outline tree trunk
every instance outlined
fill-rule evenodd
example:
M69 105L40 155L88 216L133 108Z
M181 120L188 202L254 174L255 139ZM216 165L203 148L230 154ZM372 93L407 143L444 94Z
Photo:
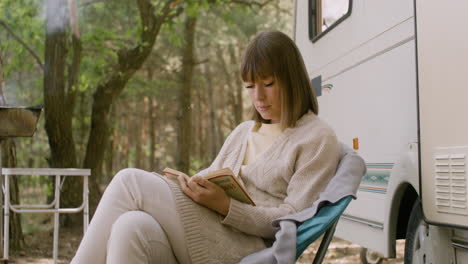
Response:
M228 118L230 121L230 126L234 127L236 126L241 122L238 122L239 116L237 112L236 103L236 94L235 96L236 91L232 73L230 69L229 68L228 63L223 56L219 56L222 71L225 77L226 83L228 89L225 93L227 96L226 101L227 99L227 105L229 105L231 110L231 111L228 116ZM219 46L218 51L219 54L223 54L223 51Z
M90 178L90 195L89 199L90 203L90 207L93 215L96 206L102 194L102 192L99 187L100 179L102 175L99 174L101 170L100 170L104 156L104 152L107 148L106 143L110 131L108 122L110 107L114 100L112 97L117 97L120 92L118 89L111 89L114 87L119 87L123 88L126 82L126 81L116 79L113 84L109 84L110 88L108 93L104 87L105 86L99 86L93 96L93 102L91 120L91 126L83 167L91 169L93 174Z
M109 135L109 123L110 119L109 112L111 106L122 92L128 81L141 66L148 56L152 49L162 24L169 14L171 8L170 4L172 0L166 0L162 9L156 12L151 0L136 0L138 7L143 31L141 31L139 43L135 48L129 49L124 48L118 51L118 64L111 68L114 69L110 75L106 77L106 81L101 82L98 86L93 96L93 102L91 118L91 125L84 163L84 167L94 170L101 167L103 160L106 147L102 144ZM92 175L90 182L90 203L91 213L93 213L101 196L101 191L97 183L100 175Z
M75 98L74 85L76 84L79 68L80 61L81 45L77 39L73 38L72 42L73 46L73 54L72 65L68 66L70 71L69 73L68 88L66 85L65 75L66 61L68 49L68 37L66 31L68 25L67 18L55 15L58 13L63 14L68 14L68 7L66 1L56 0L46 0L46 30L45 53L44 90L45 114L45 126L49 141L51 153L49 160L50 167L57 168L73 168L77 167L77 163L75 145L73 137L72 124L72 120ZM62 190L61 203L62 207L75 207L81 204L82 197L80 192L82 179L75 177L70 177L65 183ZM73 226L82 224L79 215L67 215L64 219L65 226Z
M144 97L144 100L141 101L139 100L135 102L134 113L135 113L134 132L135 140L134 138L135 152L135 168L144 169L144 164L143 155L144 157L143 149L145 129L146 124L145 121L146 109L147 101L147 97Z
M219 135L219 128L216 115L215 109L217 109L213 96L214 92L213 86L214 86L212 78L212 73L209 65L205 65L205 69L204 74L207 82L206 91L208 97L208 101L207 105L208 105L209 118L210 136L209 138L211 139L209 145L210 146L209 151L209 158L211 162L215 159L220 147L218 143L220 140L218 139Z
M203 126L204 128L203 107L202 90L198 86L196 90L195 88L196 106L197 114L195 127L197 135L193 138L195 138L199 139L193 143L197 143L196 148L194 146L193 150L195 151L196 149L196 158L200 161L204 161L206 156L205 149L206 144L205 144L204 140L205 136L203 132L204 131ZM201 168L198 167L194 169L198 170L197 171Z
M191 139L192 121L191 97L192 89L192 84L194 64L194 47L196 23L197 17L187 16L185 22L184 38L185 42L183 50L182 73L181 80L182 78L182 83L178 98L180 105L177 120L179 121L178 127L177 142L176 165L178 170L188 173L190 166Z
M157 131L156 127L157 121L157 107L156 100L152 98L150 98L150 109L149 113L150 123L149 127L150 147L149 166L150 170L155 171L160 169L159 166L159 162L156 157L156 151Z
M10 250L18 250L22 248L25 244L24 237L22 232L22 228L20 215L16 213L10 212L10 225L9 223L10 231ZM14 140L12 139L7 139L0 143L2 143L0 147L2 148L2 163L3 167L16 168L16 154ZM13 176L14 177L10 177L10 198L11 204L19 204L20 200L18 178Z
M102 167L101 173L103 177L100 178L99 184L107 185L110 181L114 174L114 166L113 168L114 160L118 152L115 148L117 140L116 139L118 131L118 122L111 124L109 135L107 139L106 150L104 156L104 161ZM115 111L119 110L118 109L115 104L111 108L111 115L116 116L121 116Z
M13 250L18 250L22 248L25 244L21 223L21 219L19 214L13 213L10 216L10 223L9 227L11 231L10 234L10 241L12 241L9 247ZM0 168L4 167L8 167L12 168L16 167L16 158L15 145L13 139L0 140L0 150L1 154L0 159ZM16 177L11 177L10 180L10 198L13 204L19 204L20 200L18 182ZM6 105L6 100L3 93L4 82L3 71L3 62L0 56L0 105ZM1 215L0 217L3 217L3 212L4 211L0 210ZM0 244L4 245L3 244L3 240ZM0 194L4 195L2 191Z
M1 55L0 58L0 105L6 105L6 101L5 100L3 90L5 79L4 81L3 70L3 61ZM0 56L2 53L0 49L0 51Z
M101 184L108 184L111 178L111 175L113 175L113 166L112 168L115 153L114 151L115 139L113 131L116 128L113 128L110 136L109 138L107 150L105 154L106 156L105 162L105 166L103 166L103 170L105 173L105 178L101 179Z
M236 125L240 124L243 120L243 99L242 95L243 87L240 74L240 70L239 67L235 67L234 73L234 81L233 85L235 88L235 94L234 113L235 121ZM235 53L234 47L231 43L229 46L230 64L231 65L238 65L240 64L238 60L235 58L238 58Z
M122 156L120 165L123 166L119 169L125 168L131 166L130 160L131 136L131 129L127 127L126 132L121 134L122 149ZM127 126L132 123L132 119L129 113L128 109L130 109L130 102L127 100L123 102L123 108L127 110L123 113L124 118L124 122L121 122L122 126L123 127Z
M149 107L148 111L149 125L149 132L148 130L149 138L149 149L148 166L149 170L154 171L159 170L159 163L156 159L156 151L157 131L156 127L157 121L157 103L155 98L149 96ZM147 69L147 78L151 83L154 79L154 65L150 65Z

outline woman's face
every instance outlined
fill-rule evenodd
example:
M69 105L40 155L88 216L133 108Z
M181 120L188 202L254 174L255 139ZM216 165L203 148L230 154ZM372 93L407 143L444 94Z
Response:
M281 105L280 90L279 83L272 77L267 77L269 78L259 79L258 77L255 83L251 82L245 82L245 87L248 89L250 97L255 108L264 120L271 120L271 123L279 123L281 120Z

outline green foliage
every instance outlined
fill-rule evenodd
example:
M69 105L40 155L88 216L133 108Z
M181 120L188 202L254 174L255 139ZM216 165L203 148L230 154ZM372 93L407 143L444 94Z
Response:
M31 103L24 94L29 91L38 89L37 83L41 80L37 73L41 71L38 64L24 46L19 44L17 40L0 25L0 55L3 60L3 68L5 79L7 82L7 88L11 89L13 85L17 86L28 85L28 88L21 91L12 96L14 100L20 103ZM15 35L23 41L42 59L44 47L41 38L43 23L40 18L40 13L42 1L28 0L2 0L0 3L0 21L6 24ZM7 90L6 94L12 94L11 90ZM7 97L7 102L11 101Z
M135 138L130 137L131 133L142 135L143 159L148 160L151 154L148 133L148 117L140 117L142 110L137 108L145 100L151 99L155 107L157 137L155 145L160 167L172 166L176 155L176 135L178 103L175 99L180 87L184 38L184 22L187 16L198 16L196 32L194 85L193 105L194 117L200 125L195 144L207 144L213 140L208 133L212 118L208 114L208 87L215 98L215 122L219 128L221 137L225 137L235 124L231 121L232 105L231 90L238 86L236 74L243 48L251 37L261 30L276 29L286 31L291 22L290 15L279 12L273 4L263 7L235 4L228 0L181 0L172 7L171 14L182 13L163 24L150 56L130 80L114 107L111 119L115 147L107 152L114 154L112 166L107 171L134 165L136 161ZM78 1L78 19L82 45L81 65L78 79L75 115L72 123L79 161L83 161L89 132L93 94L97 86L108 79L118 60L118 50L135 48L143 30L135 0L96 1L86 6L84 1ZM0 55L3 59L6 84L5 91L8 101L14 104L34 105L43 103L43 72L29 51L0 26ZM45 42L44 0L0 0L0 20L8 24L16 35L30 47L43 63ZM18 166L23 167L48 167L49 146L44 127L44 118L41 118L36 134L32 139L17 139ZM191 174L207 166L211 160L206 147L198 146L193 151ZM166 0L153 0L158 15ZM67 63L71 63L72 50L68 50ZM227 78L223 70L225 65L232 78ZM156 165L150 164L143 168L149 169ZM210 76L205 75L209 69ZM125 109L129 105L134 108Z
M183 24L183 20L179 19L176 19L162 26L162 34L166 39L167 43L171 45L177 48L178 48L182 47L183 41L183 33L182 28Z

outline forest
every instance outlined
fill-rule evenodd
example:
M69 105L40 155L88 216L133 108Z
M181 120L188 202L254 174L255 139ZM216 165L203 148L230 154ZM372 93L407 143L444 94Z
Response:
M44 106L34 137L2 140L2 167L37 168L89 168L93 171L90 180L90 207L94 210L105 188L115 173L124 168L133 167L159 172L165 167L173 167L192 174L209 165L219 150L225 138L235 126L250 117L250 106L239 75L240 60L244 46L258 31L279 30L291 35L292 29L293 1L282 0L33 0L1 0L0 5L0 105L17 106ZM11 195L13 202L22 203L26 201L41 202L52 198L53 178L32 176L28 177L12 177ZM10 247L12 251L24 249L28 244L27 237L37 231L30 216L13 214L10 226ZM81 181L67 178L62 187L61 207L71 207L81 204ZM61 226L81 229L82 216L67 215L61 218Z

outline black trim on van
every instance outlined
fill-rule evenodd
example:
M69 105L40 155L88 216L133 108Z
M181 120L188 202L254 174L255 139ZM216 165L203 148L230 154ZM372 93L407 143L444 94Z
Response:
M316 1L318 0L309 0L308 3L309 4L308 9L308 23L309 35L309 39L314 43L317 41L342 22L343 21L351 15L352 11L353 0L349 0L348 8L348 12L341 17L341 18L336 21L329 27L324 31L318 34L317 35L316 28L316 24L317 22L315 18L316 12Z

